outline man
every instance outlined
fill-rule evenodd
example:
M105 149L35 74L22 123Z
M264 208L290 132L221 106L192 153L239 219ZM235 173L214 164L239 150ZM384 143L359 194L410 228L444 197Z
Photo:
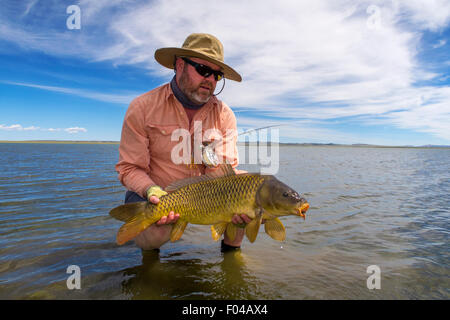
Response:
M123 125L119 151L119 161L116 166L120 181L128 189L124 202L149 201L157 205L160 197L166 193L163 189L176 180L213 172L215 170L202 164L189 165L173 163L173 150L179 142L173 139L172 133L182 129L188 130L192 143L195 130L201 125L202 134L209 129L215 129L223 134L222 143L228 151L226 155L220 154L237 171L238 161L237 157L236 134L230 137L227 133L231 130L237 132L235 115L226 104L216 98L214 94L217 82L224 82L224 78L240 82L242 77L224 62L222 45L218 39L208 34L191 34L186 39L181 48L162 48L155 51L155 60L165 67L175 70L175 75L171 82L141 95L132 101L126 113ZM165 216L139 234L135 239L136 244L144 250L157 249L169 240L172 227L179 217L178 213L170 212L169 216ZM244 234L244 229L240 228L233 242L225 235L222 241L222 251L233 250L240 247ZM252 220L247 215L235 215L231 222L240 225L248 223ZM199 146L193 145L192 150Z

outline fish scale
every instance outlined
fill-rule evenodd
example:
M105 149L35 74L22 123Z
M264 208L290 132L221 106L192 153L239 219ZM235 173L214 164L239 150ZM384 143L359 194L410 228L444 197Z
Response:
M202 224L206 224L217 223L217 216L219 215L229 221L235 213L248 213L252 208L252 201L255 197L256 191L263 181L263 177L257 174L227 176L190 185L181 188L174 192L160 198L160 205L156 206L156 210L151 213L154 218L156 216L161 217L167 215L171 210L180 214L180 219L188 219L191 223Z
M188 223L210 225L213 239L218 240L225 230L232 240L236 233L236 226L230 222L235 214L245 214L252 220L245 228L245 232L251 243L255 240L262 218L266 219L265 230L273 239L282 241L285 236L284 228L277 216L296 215L303 217L309 206L305 199L299 197L298 193L279 181L273 176L254 173L235 174L231 166L227 164L223 171L224 176L216 177L207 175L176 181L165 189L171 193L160 197L158 204L143 202L120 205L109 212L112 217L125 222L119 230L117 237L117 243L122 244L134 238L141 232L172 211L179 214L179 218L173 226L170 239L174 241L179 239Z

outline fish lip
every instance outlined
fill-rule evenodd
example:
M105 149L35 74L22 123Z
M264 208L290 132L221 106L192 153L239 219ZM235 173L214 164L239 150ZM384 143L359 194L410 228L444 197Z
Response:
M301 205L300 209L302 213L306 212L309 208L309 203L305 202L305 203Z
M307 202L303 203L298 209L297 207L297 215L298 215L304 219L305 221L306 215L305 217L305 213L309 208L309 204Z

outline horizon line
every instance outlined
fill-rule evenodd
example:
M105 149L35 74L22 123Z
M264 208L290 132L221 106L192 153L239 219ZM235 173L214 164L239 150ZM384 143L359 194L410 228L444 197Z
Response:
M336 143L321 143L303 142L305 143L297 142L282 142L260 141L250 141L252 142L244 141L245 142L239 141L236 143L239 145L251 145L266 144L298 146L333 146L340 147L338 146L349 147L375 147L398 148L450 148L450 145L434 145L430 144L413 146L415 145L382 145L359 143L350 144ZM120 144L120 141L112 140L0 140L0 143L31 143L64 144Z

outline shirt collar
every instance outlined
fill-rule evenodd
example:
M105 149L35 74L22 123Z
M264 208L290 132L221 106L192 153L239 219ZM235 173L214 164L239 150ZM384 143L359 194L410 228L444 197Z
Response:
M192 109L197 110L204 106L205 103L200 104L196 104L189 100L179 87L176 81L176 76L174 76L170 82L170 86L174 95L183 106L184 107L188 109Z
M167 90L166 99L169 99L171 96L178 101L183 105L178 99L175 94L172 88L171 83L171 82L174 81L175 76L170 82L166 84ZM212 104L215 106L217 106L219 101L216 96L211 96L211 98L203 105L207 105Z

